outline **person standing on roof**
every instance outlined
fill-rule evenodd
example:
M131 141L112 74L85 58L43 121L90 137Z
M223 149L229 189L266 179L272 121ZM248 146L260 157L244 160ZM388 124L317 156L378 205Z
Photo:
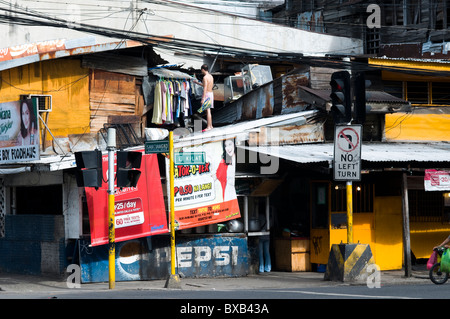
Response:
M214 98L212 88L213 90L214 81L212 76L209 72L207 63L201 66L201 71L203 75L202 83L195 81L198 84L203 86L203 93L201 102L201 106L198 111L200 113L206 111L207 123L207 127L203 131L203 132L211 130L213 128L212 123L212 119L211 110L214 106Z

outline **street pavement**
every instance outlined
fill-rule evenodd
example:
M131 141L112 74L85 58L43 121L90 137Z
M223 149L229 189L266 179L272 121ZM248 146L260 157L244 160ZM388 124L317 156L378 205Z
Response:
M181 277L177 288L165 288L166 280L132 281L115 282L114 290L131 289L139 290L160 289L179 289L192 291L201 290L233 290L272 289L307 288L333 286L346 284L361 285L367 285L367 280L345 282L324 280L324 273L314 272L282 272L275 271L268 273L254 274L243 277L186 278ZM36 276L7 273L0 273L0 299L2 299L2 294L6 295L17 294L18 299L24 293L29 294L35 292L43 293L44 292L53 293L62 292L74 289L88 292L109 290L109 282L93 283L82 283L78 288L69 288L66 278L51 276ZM414 266L410 277L405 277L405 270L380 271L380 286L390 285L411 284L429 283L430 281L425 265Z

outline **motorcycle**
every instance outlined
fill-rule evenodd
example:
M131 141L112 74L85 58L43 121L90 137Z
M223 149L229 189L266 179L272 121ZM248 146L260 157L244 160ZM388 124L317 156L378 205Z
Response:
M443 284L447 281L449 277L449 273L441 270L441 259L443 254L446 250L448 248L443 247L439 247L433 250L437 252L437 260L430 269L429 272L429 276L431 281L435 284Z

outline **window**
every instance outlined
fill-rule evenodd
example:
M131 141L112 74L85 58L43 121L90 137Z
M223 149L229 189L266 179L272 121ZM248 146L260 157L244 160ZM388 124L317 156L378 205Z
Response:
M438 105L450 105L450 83L446 83L432 82L431 92L432 94L432 99L431 104Z
M15 196L16 214L32 214L55 215L59 215L63 214L62 185L50 185L46 186L26 187L16 187Z
M445 106L450 105L450 82L429 82L421 81L423 82L410 81L406 82L398 81L383 81L384 91L396 97L408 100L412 105L433 106Z
M353 209L353 213L369 213L373 212L374 184L353 183L352 188ZM331 212L340 212L347 211L347 203L346 184L333 184L331 191Z
M384 81L383 83L385 92L399 98L403 99L403 82L401 81Z
M409 210L410 221L415 222L448 222L450 213L450 206L447 205L449 201L445 199L448 198L448 193L438 192L434 191L414 190L408 190Z
M407 96L407 100L413 104L429 104L428 95L428 82L407 82L406 88Z

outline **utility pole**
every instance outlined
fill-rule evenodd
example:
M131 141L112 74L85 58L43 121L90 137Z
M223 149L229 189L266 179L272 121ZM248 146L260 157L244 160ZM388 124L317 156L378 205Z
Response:
M114 167L114 161L116 145L116 132L114 128L109 128L108 131L107 141L108 161L108 213L109 247L109 289L115 289L115 206Z

